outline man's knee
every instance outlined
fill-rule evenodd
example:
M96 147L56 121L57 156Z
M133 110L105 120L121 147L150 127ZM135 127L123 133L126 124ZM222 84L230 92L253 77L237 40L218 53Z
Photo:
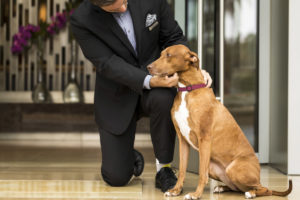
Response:
M103 168L103 166L102 165L101 171L103 179L106 183L112 186L125 186L130 180L133 174L133 171L131 170L124 170L124 168L114 169L110 168L108 169Z
M176 94L176 92L174 92L173 88L154 88L151 95L152 108L156 109L169 111L173 104L174 99Z

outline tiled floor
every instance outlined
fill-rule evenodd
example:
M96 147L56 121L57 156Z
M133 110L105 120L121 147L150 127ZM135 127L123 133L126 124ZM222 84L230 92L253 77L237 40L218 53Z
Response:
M11 139L6 141L2 134L0 138L0 199L6 200L15 199L50 199L54 200L63 199L134 199L164 199L175 200L182 199L183 195L194 190L197 184L198 176L189 172L185 181L183 194L179 197L165 198L161 192L154 187L155 168L154 161L154 156L149 142L142 140L136 143L136 148L140 150L143 154L146 162L145 169L141 177L133 179L127 187L109 187L103 182L99 172L100 166L100 149L98 145L99 139L94 136L89 137L92 141L72 139L68 136L58 139L54 137L32 137L32 134L22 135L22 141ZM281 200L285 199L298 200L300 195L300 176L286 176L274 169L268 166L262 166L261 175L261 181L263 185L275 190L285 190L287 187L288 179L292 178L294 187L292 193L287 197L263 197L258 199L275 200ZM210 180L201 199L226 200L244 199L243 193L233 193L213 194L212 189L219 183L215 181Z

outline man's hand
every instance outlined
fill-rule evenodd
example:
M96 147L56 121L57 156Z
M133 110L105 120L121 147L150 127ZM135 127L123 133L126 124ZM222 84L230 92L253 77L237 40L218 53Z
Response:
M176 72L173 76L169 77L167 76L163 77L157 76L153 76L150 80L150 86L151 88L156 87L173 87L178 85L178 80L179 78L177 73ZM209 73L205 70L201 70L202 75L203 73L204 80L208 88L211 87L212 83L212 79Z
M205 70L201 70L202 75L204 76L204 80L206 84L207 89L208 88L211 87L212 83L212 79L209 73Z
M176 73L170 77L167 76L163 77L157 76L153 76L150 80L150 86L151 88L156 87L172 87L177 86L178 82L178 74Z

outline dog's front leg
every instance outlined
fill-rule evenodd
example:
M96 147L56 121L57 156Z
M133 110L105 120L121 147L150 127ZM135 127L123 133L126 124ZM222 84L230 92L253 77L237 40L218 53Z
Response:
M184 199L198 199L202 196L205 185L208 183L209 175L208 176L209 170L209 166L211 150L211 141L210 136L204 136L204 138L200 138L198 139L199 149L198 147L199 155L199 179L197 188L195 192L194 193L190 193L186 195L185 195Z
M188 161L189 153L189 145L183 137L180 132L179 132L178 136L179 142L179 157L180 161L179 166L179 170L178 179L176 184L173 189L168 190L165 194L165 196L178 196L182 191L183 183L185 178ZM179 131L179 130L176 129L176 131Z

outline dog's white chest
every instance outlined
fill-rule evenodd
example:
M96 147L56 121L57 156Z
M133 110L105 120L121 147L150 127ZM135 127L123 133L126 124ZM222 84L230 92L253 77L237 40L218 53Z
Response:
M188 143L194 148L197 149L191 141L190 139L190 135L191 129L188 122L189 115L189 111L188 111L186 102L185 97L187 94L187 92L182 92L181 95L181 102L177 111L175 111L175 118L178 125L181 133L185 138Z

